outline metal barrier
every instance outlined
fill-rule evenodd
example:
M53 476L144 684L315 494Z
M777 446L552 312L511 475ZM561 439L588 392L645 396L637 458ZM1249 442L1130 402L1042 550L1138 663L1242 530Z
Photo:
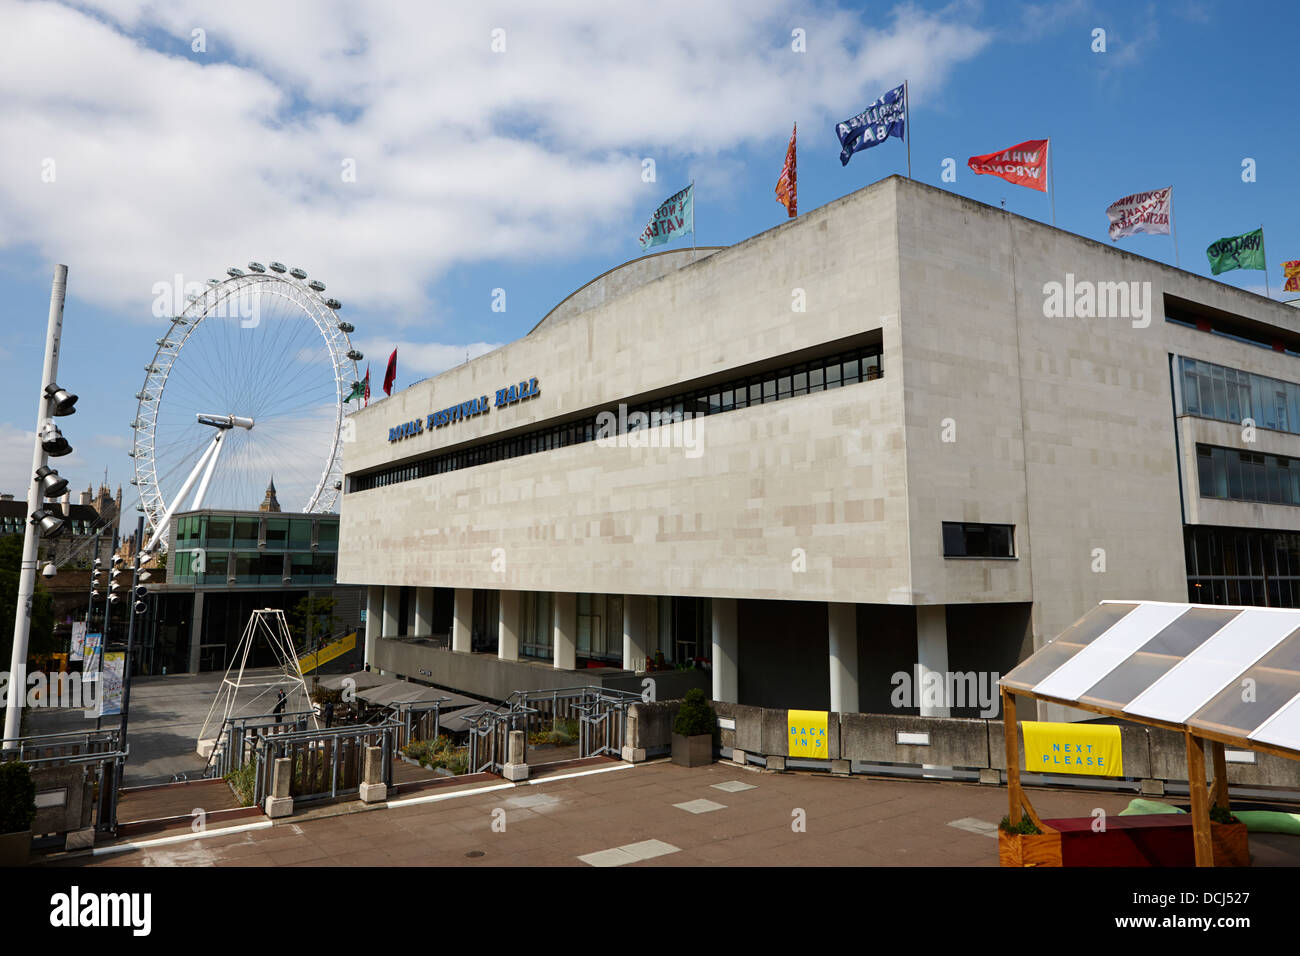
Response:
M219 730L203 772L204 778L223 778L229 773L242 767L253 751L260 737L304 731L308 729L308 722L314 715L312 711L281 714L265 714L226 718Z
M40 808L33 824L35 846L55 844L68 833L93 825L96 833L116 834L119 788L129 749L121 747L119 728L102 730L38 735L18 739L18 746L0 751L0 762L19 760L30 768L38 793L49 792L58 795L60 802Z
M287 757L293 762L289 794L297 802L334 798L345 794L359 792L364 776L365 753L368 747L380 746L383 753L382 782L389 786L393 784L393 764L396 740L400 725L394 720L375 725L353 725L328 729L305 730L258 735L256 748L257 762L254 790L255 804L261 807L270 793L275 761Z
M392 715L391 719L400 724L396 746L399 750L413 741L420 740L431 740L440 735L440 706L452 699L444 697L431 701L407 702L398 702L388 705L387 709Z
M514 692L505 700L502 711L482 713L471 718L468 755L470 772L503 772L510 730L523 730L525 734L524 761L528 762L528 736L561 720L575 720L578 725L578 756L620 755L626 723L627 707L642 700L639 694L610 688L587 685L576 687Z

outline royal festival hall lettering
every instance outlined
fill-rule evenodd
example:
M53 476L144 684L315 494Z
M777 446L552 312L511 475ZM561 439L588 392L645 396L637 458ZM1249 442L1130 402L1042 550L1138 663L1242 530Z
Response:
M389 428L389 443L423 434L426 430L430 431L489 412L490 408L488 396L483 395L431 413L426 416ZM494 406L499 407L511 405L540 395L540 388L536 377L496 390Z

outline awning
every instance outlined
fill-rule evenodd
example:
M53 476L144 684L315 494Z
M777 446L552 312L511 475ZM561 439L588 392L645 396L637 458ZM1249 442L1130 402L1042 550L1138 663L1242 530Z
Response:
M353 686L358 690L375 686L389 682L389 678L385 678L368 671L359 671L351 673L335 675L319 678L320 686L333 690L342 690L345 685L344 681L350 680L354 682Z
M1195 734L1199 737L1296 759L1300 758L1300 610L1256 607L1231 607L1140 601L1104 601L1002 678L999 684L1016 693L1109 716Z
M449 733L461 733L470 730L473 723L473 718L485 713L499 713L504 712L506 708L487 703L479 703L474 706L460 710L449 716L440 716L439 723L441 729Z
M471 706L479 702L469 697L411 682L409 681L390 681L358 691L357 698L373 706L388 706L398 703L411 703L430 702L445 699L441 709L449 710Z

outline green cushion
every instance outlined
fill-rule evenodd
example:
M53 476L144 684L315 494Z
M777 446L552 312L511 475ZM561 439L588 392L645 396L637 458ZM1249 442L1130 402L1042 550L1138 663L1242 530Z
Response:
M1142 798L1135 798L1130 803L1119 815L1176 814L1185 812L1180 809L1168 803Z

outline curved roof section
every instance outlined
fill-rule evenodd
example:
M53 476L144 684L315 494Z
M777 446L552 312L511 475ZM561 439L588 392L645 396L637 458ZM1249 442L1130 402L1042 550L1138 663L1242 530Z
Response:
M553 325L613 300L665 275L728 247L724 246L702 246L695 249L675 249L642 256L606 271L572 293L553 308L528 334L549 325Z

